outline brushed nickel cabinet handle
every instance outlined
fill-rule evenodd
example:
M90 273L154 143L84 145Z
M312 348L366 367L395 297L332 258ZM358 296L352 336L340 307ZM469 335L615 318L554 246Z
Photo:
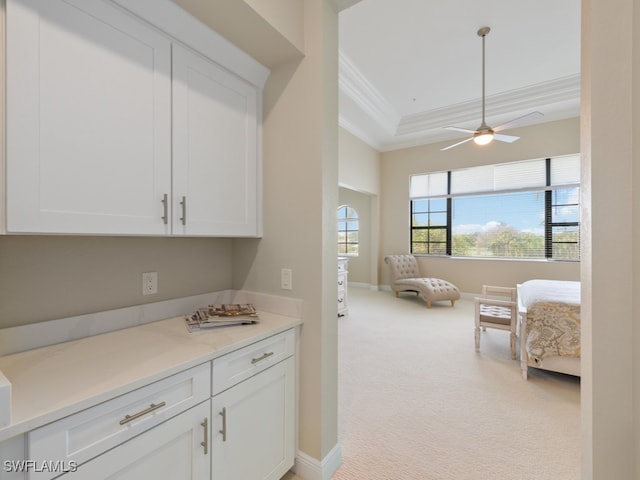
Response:
M167 402L163 402L156 404L151 403L149 407L139 412L132 415L126 415L119 423L123 425L143 416L165 406Z
M208 419L206 416L203 421L200 425L203 427L204 435L204 441L200 443L204 448L204 455L208 454Z
M165 225L169 224L168 223L168 194L164 193L162 201L161 199L161 203L163 203L163 216L161 217Z
M226 443L226 432L227 428L226 423L226 407L223 407L221 412L219 412L219 415L222 416L222 429L218 432L222 434L222 441Z
M181 200L180 204L182 208L182 216L180 219L182 225L186 225L186 196L182 196L182 200Z
M251 361L252 364L255 364L275 354L273 353L275 352L268 352L257 358L253 358Z

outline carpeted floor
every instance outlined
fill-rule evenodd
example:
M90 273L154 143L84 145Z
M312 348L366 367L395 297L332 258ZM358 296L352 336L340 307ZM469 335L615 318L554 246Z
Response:
M578 378L530 369L528 382L522 379L518 362L510 359L508 332L489 330L482 333L480 354L474 351L473 301L462 299L452 309L447 302L436 304L430 309L417 297L405 293L397 300L391 292L351 288L349 292L349 315L339 319L339 433L344 462L332 480L578 480L580 475L580 387Z

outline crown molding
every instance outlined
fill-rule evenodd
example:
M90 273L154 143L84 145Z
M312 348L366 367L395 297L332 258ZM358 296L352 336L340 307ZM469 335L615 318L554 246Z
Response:
M400 115L396 112L391 104L367 79L355 66L342 51L339 51L339 89L353 101L363 111L390 134L394 133L401 119Z
M501 115L520 110L533 109L541 109L545 105L580 99L580 74L569 76L489 96L485 98L486 117ZM479 114L481 102L481 97L473 100L408 116L402 117L396 130L396 135L405 135L442 127L453 124L474 121L480 122Z
M371 122L368 127L358 120L349 117L349 111L340 112L339 125L380 152L394 148L423 144L446 139L452 135L442 132L442 127L449 125L464 126L473 122L480 122L481 97L465 102L402 117L385 97L373 86L344 53L339 51L339 89ZM579 106L580 98L580 73L485 97L486 117L495 117L528 110L542 110L546 118L559 118L547 114L545 107L555 108L568 103ZM563 118L580 114L571 111L562 113ZM476 124L468 128L477 128Z
M338 121L338 125L371 147L381 152L384 147L383 143L374 135L371 134L364 129L356 125L343 115L339 113Z

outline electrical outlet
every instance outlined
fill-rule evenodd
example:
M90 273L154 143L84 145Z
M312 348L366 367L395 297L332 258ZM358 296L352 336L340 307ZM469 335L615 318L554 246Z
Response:
M283 268L282 270L281 268L281 289L288 290L292 290L292 270Z
M157 272L147 272L142 274L142 295L150 295L158 293L158 279Z

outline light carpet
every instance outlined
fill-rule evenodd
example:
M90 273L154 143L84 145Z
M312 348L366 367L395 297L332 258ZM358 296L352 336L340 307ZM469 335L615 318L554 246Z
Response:
M508 332L489 329L481 335L480 354L474 350L474 305L471 299L462 299L451 309L449 302L437 303L429 310L419 298L407 293L396 299L389 291L376 292L361 288L350 288L349 293L349 314L339 319L339 435L344 461L332 480L490 480L580 480L580 387L578 378L530 369L527 382L522 377L518 362L510 359Z

